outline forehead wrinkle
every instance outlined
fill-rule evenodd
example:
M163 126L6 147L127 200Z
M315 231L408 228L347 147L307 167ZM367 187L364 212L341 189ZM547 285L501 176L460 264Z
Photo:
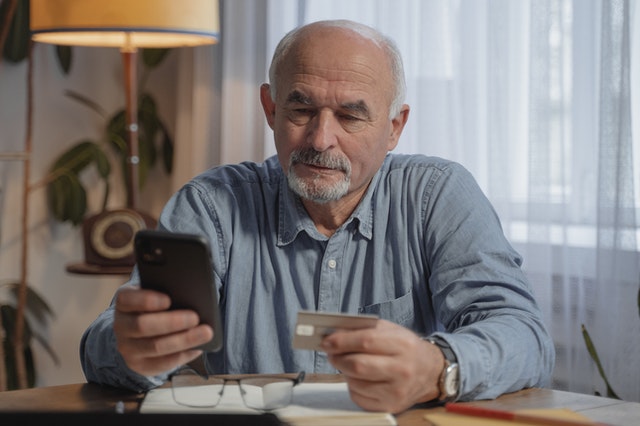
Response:
M289 87L290 91L284 100L293 102L293 101L307 104L313 102L313 96L307 94L307 86L325 91L331 91L341 88L350 92L358 92L371 93L374 87L380 86L381 81L374 76L373 71L369 73L345 69L338 69L315 66L311 66L307 64L298 63L295 70L291 69L287 82L281 81L284 83L282 89ZM306 88L301 91L299 87ZM362 101L362 99L353 102ZM285 89L282 94L286 93Z
M362 84L374 86L380 83L375 69L367 64L354 60L350 60L350 68L340 67L328 67L311 64L304 61L299 61L296 65L297 70L291 75L295 77L296 75L303 76L319 76L324 79L331 82L341 82Z

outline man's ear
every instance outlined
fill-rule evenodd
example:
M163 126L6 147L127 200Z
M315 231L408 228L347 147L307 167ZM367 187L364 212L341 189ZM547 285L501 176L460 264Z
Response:
M270 85L264 82L260 87L260 99L267 122L271 129L275 128L274 127L276 106L274 101L271 97L270 89Z
M407 121L409 116L410 108L407 104L404 104L399 113L395 117L391 119L391 131L389 136L388 147L388 151L394 150L398 143L400 136Z

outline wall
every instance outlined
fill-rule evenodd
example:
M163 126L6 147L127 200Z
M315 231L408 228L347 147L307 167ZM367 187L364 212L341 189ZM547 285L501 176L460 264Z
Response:
M127 277L96 277L70 274L65 271L65 264L82 261L83 251L80 228L53 221L48 212L44 186L32 190L30 197L28 282L50 305L56 316L45 332L61 363L56 366L38 343L34 343L38 378L37 387L85 381L79 363L78 347L82 332L109 303L115 290ZM107 112L112 113L124 105L120 53L115 49L74 47L74 60L70 75L64 75L58 66L53 47L36 43L33 58L34 76L33 154L30 182L36 185L41 182L54 159L65 149L83 139L97 140L101 134L105 121L93 111L64 95L65 90L73 90L99 103ZM22 201L21 192L23 165L17 161L1 161L0 166L0 283L18 279L20 271ZM27 61L18 64L0 63L0 152L23 150L25 130ZM164 63L152 72L147 86L157 101L160 114L174 135L176 103L177 52L171 52ZM171 193L170 179L159 170L154 170L141 194L141 207L156 217ZM104 189L90 170L84 177L93 186L88 195L91 214L99 211ZM124 193L114 178L110 207L124 206Z

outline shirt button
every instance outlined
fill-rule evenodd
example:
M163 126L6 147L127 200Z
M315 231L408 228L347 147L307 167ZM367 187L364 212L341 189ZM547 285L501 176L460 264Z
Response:
M337 262L333 259L332 259L328 261L328 264L329 268L334 269L335 269L335 268L337 264Z

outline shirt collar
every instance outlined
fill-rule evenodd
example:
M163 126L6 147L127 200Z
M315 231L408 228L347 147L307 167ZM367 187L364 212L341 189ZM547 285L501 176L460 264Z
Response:
M278 246L283 246L292 243L300 232L304 231L310 236L316 239L323 240L327 239L318 232L314 224L305 209L299 197L289 189L286 176L283 174L280 184L279 191L279 199ZM339 228L338 232L353 223L354 228L364 237L370 240L372 238L374 217L374 205L373 196L380 179L381 171L379 170L374 176L363 198L347 221ZM387 161L385 158L382 169Z

